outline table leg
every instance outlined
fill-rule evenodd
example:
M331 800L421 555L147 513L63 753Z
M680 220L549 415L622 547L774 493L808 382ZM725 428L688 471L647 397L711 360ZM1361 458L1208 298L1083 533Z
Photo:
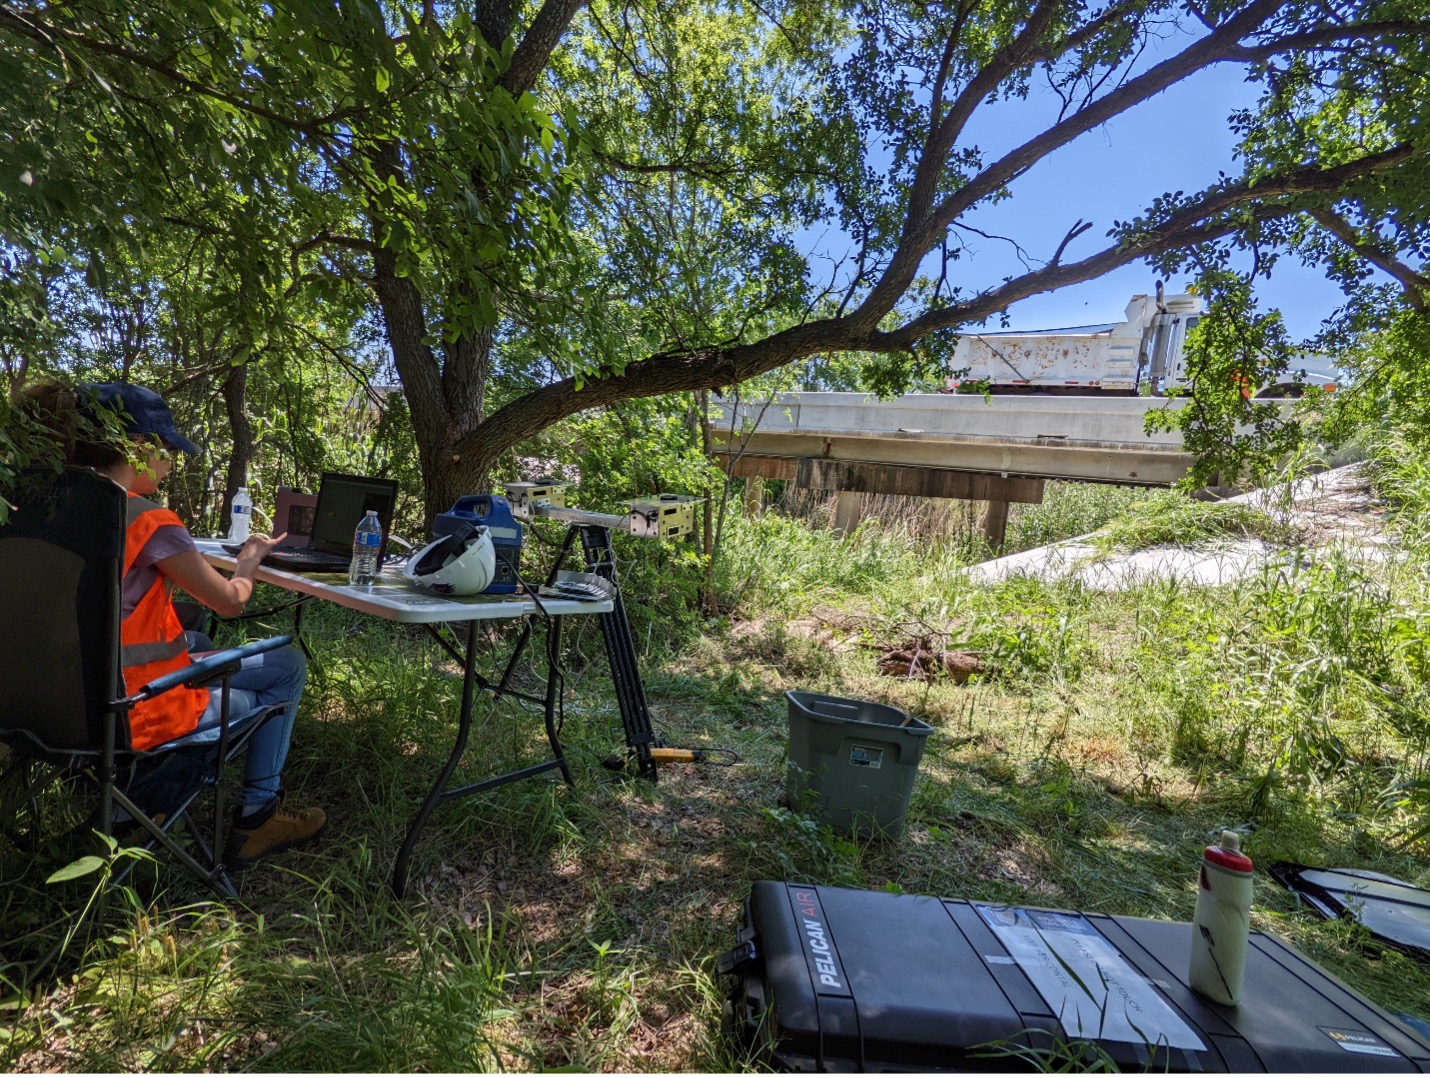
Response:
M494 703L507 695L538 706L544 705L544 698L512 689L509 685L530 633L529 623L524 627L499 683L494 685L479 674L474 674L477 688L493 693ZM467 664L464 652L444 636L435 625L427 624L422 626L444 651L464 670Z
M306 659L310 662L314 662L314 657L302 635L301 631L303 616L306 605L306 599L296 604L294 619L294 636L300 647Z
M394 869L392 887L397 897L402 898L406 891L411 858L419 836L435 808L444 800L447 784L463 756L469 737L476 686L475 665L478 621L473 620L468 623L463 689L457 738L451 754L439 777L411 823L405 840L399 852Z
M558 616L548 619L547 635L548 664L544 710L545 728L549 743L564 780L570 786L574 782L556 726L556 710L564 688L558 661L559 655L562 618Z
M542 701L546 734L552 751L552 758L512 772L449 790L448 785L464 754L469 740L475 695L478 687L493 689L475 672L478 621L468 621L468 636L465 649L463 694L456 742L445 766L410 825L394 867L392 887L396 897L404 897L409 880L410 862L420 835L437 806L452 800L466 797L559 768L567 785L574 784L556 724L557 707L563 687L558 664L561 617L550 618L548 630L548 666L546 690ZM494 701L508 695L533 699L506 687L515 663L509 663L500 685L494 687Z

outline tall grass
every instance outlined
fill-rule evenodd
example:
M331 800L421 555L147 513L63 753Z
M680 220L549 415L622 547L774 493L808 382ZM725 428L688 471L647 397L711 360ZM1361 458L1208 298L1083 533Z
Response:
M1106 551L1135 551L1162 545L1196 545L1218 540L1239 539L1259 539L1275 544L1286 544L1294 539L1290 527L1261 508L1237 502L1206 502L1194 500L1177 491L1159 491L1142 500L1134 510L1115 517L1095 537L1095 545Z
M1012 553L1087 534L1158 495L1154 490L1105 484L1049 481L1045 484L1043 501L1035 504L1015 503L1010 508L1003 552ZM979 504L969 500L934 499L897 495L865 494L860 496L859 513L861 520L877 521L884 531L905 535L921 543L960 550L970 561L990 556L978 527ZM824 491L798 490L791 485L784 488L775 502L776 511L820 529L828 526L832 518L834 495Z
M1154 489L1116 486L1104 484L1049 481L1045 486L1044 501L1038 505L1014 505L1010 512L1005 551L1010 553L1033 548L1092 533L1109 522L1137 512L1160 493Z
M772 512L753 518L735 519L728 528L717 569L717 585L730 601L751 610L786 611L826 599L854 597L869 599L901 588L906 581L927 573L953 572L970 562L958 541L932 541L919 537L897 524L890 525L877 519L865 520L852 540L825 529L813 529L800 520Z

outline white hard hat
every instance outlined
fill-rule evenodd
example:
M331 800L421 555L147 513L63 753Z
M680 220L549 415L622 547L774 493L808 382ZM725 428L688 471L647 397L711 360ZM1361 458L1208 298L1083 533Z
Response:
M495 550L487 526L477 526L464 533L445 536L435 540L414 554L404 566L403 576L417 588L439 595L474 595L483 592L493 580L496 570Z

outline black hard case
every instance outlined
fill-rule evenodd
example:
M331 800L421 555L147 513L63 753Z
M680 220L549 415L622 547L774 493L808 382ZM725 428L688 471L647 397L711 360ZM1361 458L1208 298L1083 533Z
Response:
M738 946L721 959L722 971L737 975L726 1018L746 1044L783 1069L843 1071L1025 1070L1034 1060L1010 1053L1013 1045L1063 1053L1067 1040L1047 1003L970 902L764 881L753 885ZM1184 923L1084 914L1086 919L1160 995L1208 1046L1205 1052L1099 1040L1096 1047L1122 1070L1267 1072L1430 1072L1430 1046L1385 1012L1271 935L1253 931L1242 1004L1229 1008L1209 1003L1189 990L1186 979L1191 927ZM821 926L810 930L810 909Z

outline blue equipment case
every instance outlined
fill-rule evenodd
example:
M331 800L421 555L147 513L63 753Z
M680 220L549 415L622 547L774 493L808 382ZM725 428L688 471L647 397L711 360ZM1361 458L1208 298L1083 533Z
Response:
M433 538L439 538L456 533L471 525L483 525L488 528L496 553L496 572L492 582L485 590L485 594L508 594L516 592L519 586L519 566L523 540L523 527L515 518L507 501L501 497L483 494L460 497L451 510L437 515L433 528Z

